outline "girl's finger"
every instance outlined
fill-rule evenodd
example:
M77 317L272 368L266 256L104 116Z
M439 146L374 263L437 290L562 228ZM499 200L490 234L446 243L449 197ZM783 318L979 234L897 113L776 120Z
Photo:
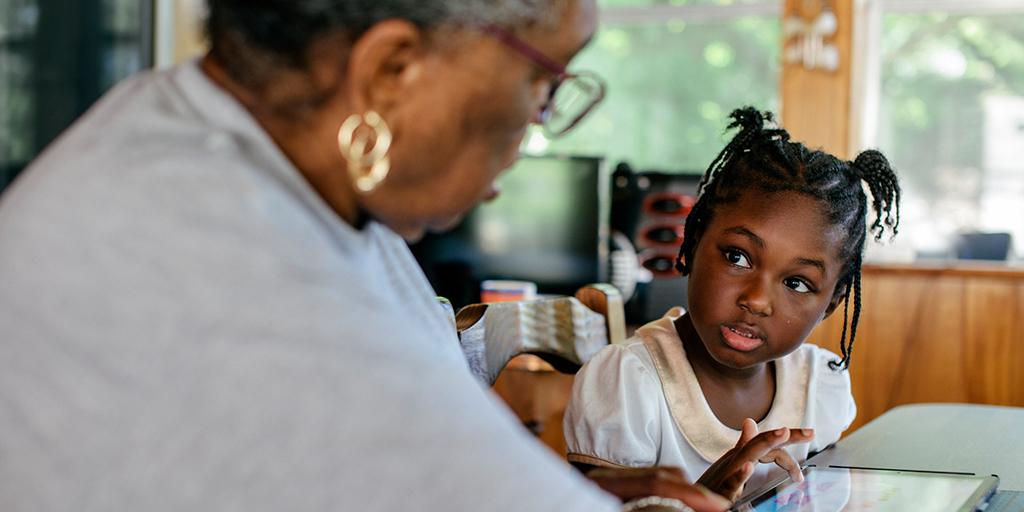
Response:
M741 435L737 443L736 447L741 448L758 435L758 430L756 422L750 418L746 418L743 422L741 429Z
M802 482L804 478L800 466L792 456L785 450L778 448L770 452L759 461L763 463L774 463L787 472L792 480L796 482Z
M746 483L753 474L755 469L754 463L749 462L745 462L738 470L725 480L722 487L726 490L724 495L734 502L741 494Z
M760 433L744 446L737 455L738 460L754 462L759 460L772 450L780 447L786 445L790 437L790 431L786 428L773 430Z
M781 446L785 446L808 442L813 440L815 434L814 429L806 428L796 429L791 427L788 441Z

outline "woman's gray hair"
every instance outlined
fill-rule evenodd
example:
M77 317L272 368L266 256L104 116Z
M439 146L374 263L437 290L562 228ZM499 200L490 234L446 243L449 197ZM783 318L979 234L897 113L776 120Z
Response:
M557 16L556 6L563 0L208 0L207 31L213 54L234 78L247 85L258 85L267 72L280 67L302 67L307 48L316 37L331 33L341 33L354 40L379 22L390 19L404 19L424 29L495 25L513 29L540 23L552 22Z
M477 25L492 24L510 27L517 27L537 23L542 23L550 21L554 14L552 7L556 2L551 0L458 0L456 1L428 1L421 4L438 4L446 11L438 19L452 23L463 25ZM417 3L411 1L395 3Z

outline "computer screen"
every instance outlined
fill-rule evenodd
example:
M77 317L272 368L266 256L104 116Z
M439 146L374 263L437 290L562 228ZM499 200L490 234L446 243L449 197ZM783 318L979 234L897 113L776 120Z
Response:
M905 511L926 512L953 512L972 510L995 491L999 479L982 476L911 471L873 470L849 468L818 468L813 466L804 469L805 479L801 482L788 481L746 503L742 503L734 509L744 512L901 512Z
M501 192L498 198L477 207L451 232L427 237L413 247L413 251L438 294L449 298L456 307L479 301L479 282L489 279L513 279L536 282L539 293L572 294L580 285L607 280L608 192L608 176L601 159L584 157L525 157L498 179Z

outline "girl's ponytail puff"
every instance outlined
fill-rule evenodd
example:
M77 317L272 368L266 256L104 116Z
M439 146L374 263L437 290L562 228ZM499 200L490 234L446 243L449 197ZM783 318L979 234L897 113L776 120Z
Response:
M736 128L741 129L710 165L698 187L698 193L702 193L705 187L711 183L726 164L734 155L750 151L753 146L762 141L772 141L787 142L790 137L787 131L780 128L765 128L769 124L775 124L773 113L760 111L752 106L745 106L731 112L729 116L731 122L727 127L726 131Z
M887 227L893 237L898 233L901 192L897 177L888 160L883 154L875 150L866 150L858 155L851 164L851 168L868 186L872 196L872 205L876 218L870 228L876 239L880 241Z
M747 106L735 110L731 112L730 116L731 122L726 129L741 128L741 134L746 133L759 133L763 130L766 123L770 123L774 121L774 117L772 113L768 112L762 112L751 106Z
M747 106L736 110L730 114L731 122L726 129L741 128L740 133L735 137L742 141L738 145L745 148L749 148L752 142L758 140L775 140L788 141L790 136L783 128L766 128L766 125L775 123L774 115L767 111L762 112L751 106Z

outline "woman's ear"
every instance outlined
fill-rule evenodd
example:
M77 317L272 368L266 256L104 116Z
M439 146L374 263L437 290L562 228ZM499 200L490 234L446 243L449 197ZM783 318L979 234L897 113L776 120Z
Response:
M838 286L825 312L823 319L828 318L847 297L849 289L849 285L843 284L842 286Z
M348 57L346 79L350 106L357 112L373 110L386 114L394 104L410 93L418 79L422 78L422 67L427 41L422 29L407 21L399 20L388 20L375 25L353 43Z

